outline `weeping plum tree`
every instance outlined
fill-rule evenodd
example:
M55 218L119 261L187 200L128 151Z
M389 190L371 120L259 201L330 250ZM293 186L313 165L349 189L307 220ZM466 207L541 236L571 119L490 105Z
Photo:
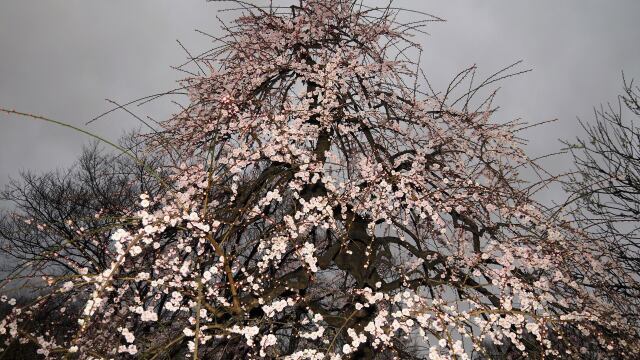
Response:
M143 187L134 207L110 214L106 225L88 230L81 225L83 218L69 219L75 227L57 247L24 257L18 266L41 291L27 304L14 304L0 323L0 331L9 342L36 343L42 356L90 359L135 357L153 359L184 357L213 359L256 358L308 359L555 357L638 357L636 305L632 296L611 290L618 281L634 282L607 254L606 239L590 237L535 203L518 170L531 164L519 147L517 123L493 121L492 97L474 102L473 95L495 78L465 89L459 97L420 90L420 70L412 59L418 51L411 39L422 23L397 23L398 8L372 8L353 0L305 0L294 6L261 8L240 2L242 13L218 40L219 46L193 60L204 71L183 81L190 101L158 131L143 135L147 151L163 161L152 166L161 190L149 194ZM83 244L104 243L99 264L82 255ZM33 232L48 233L47 219L22 216ZM75 325L64 331L55 331L58 318L72 319ZM48 261L64 264L65 271L38 263L46 252ZM452 88L473 77L470 69L454 79ZM35 325L33 321L45 308L48 316ZM91 221L108 216L97 210Z

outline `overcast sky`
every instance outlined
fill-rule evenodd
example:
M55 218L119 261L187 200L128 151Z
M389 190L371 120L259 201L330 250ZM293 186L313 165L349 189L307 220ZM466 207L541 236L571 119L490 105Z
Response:
M484 76L517 60L524 60L521 69L532 68L533 72L502 82L497 102L502 110L497 114L501 120L520 118L528 122L538 122L558 118L557 123L527 132L529 154L533 157L558 150L561 146L557 138L572 138L580 134L576 117L591 121L593 106L616 99L621 87L621 71L640 80L640 0L598 1L594 0L534 1L437 1L397 0L395 5L428 12L448 21L430 25L430 35L415 38L424 46L423 67L436 88L443 88L455 73L475 63ZM214 34L219 33L218 15L223 18L229 13L218 14L217 10L225 5L197 0L1 0L0 5L0 106L43 115L79 126L111 107L106 98L121 102L170 89L183 75L169 67L180 63L186 58L176 39L193 52L205 50L211 45L208 38L193 31L197 29ZM75 159L87 137L64 128L28 119L0 114L0 186L24 169L42 171L66 167ZM116 139L126 130L140 125L131 116L121 112L105 118L85 128L109 139ZM172 108L167 102L133 111L160 119L169 115ZM566 158L557 158L546 163L552 170L558 171L570 166ZM377 1L364 1L370 4L382 4Z

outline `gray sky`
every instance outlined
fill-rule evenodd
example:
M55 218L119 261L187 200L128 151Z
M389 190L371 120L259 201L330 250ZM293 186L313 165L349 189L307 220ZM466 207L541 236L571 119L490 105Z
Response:
M640 0L598 1L594 0L534 1L433 1L397 0L395 5L424 11L446 19L446 23L434 23L428 30L432 36L415 38L424 45L423 68L436 88L443 88L455 73L472 64L478 64L481 74L487 75L517 60L525 60L522 69L533 68L533 72L501 83L497 103L503 110L497 115L502 119L521 118L531 123L557 118L559 122L527 132L529 154L533 157L560 149L558 138L572 138L579 134L576 117L592 121L592 107L603 102L614 101L621 88L621 70L640 81L640 28L638 24ZM190 51L206 50L210 44L209 39L193 31L197 29L214 34L219 32L219 24L216 11L222 5L198 0L1 0L0 5L0 106L43 115L79 126L110 107L105 98L123 102L172 88L183 75L169 67L181 63L186 56L175 40L179 39ZM85 136L54 125L0 114L0 187L22 169L47 170L69 166L88 140ZM121 111L85 128L109 139L117 139L122 132L140 124ZM161 104L136 110L139 115L150 115L160 119L169 115L173 107ZM556 171L568 168L567 158L547 161L547 166ZM377 0L369 4L383 4Z

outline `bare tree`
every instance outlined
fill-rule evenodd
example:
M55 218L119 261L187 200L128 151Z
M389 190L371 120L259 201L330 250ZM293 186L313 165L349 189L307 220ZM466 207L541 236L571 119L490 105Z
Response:
M45 279L61 279L80 276L80 268L92 273L99 273L107 269L112 260L107 249L110 243L109 237L115 226L122 226L140 191L157 194L161 191L157 179L148 174L146 167L160 165L160 159L148 157L144 161L136 162L125 156L107 153L95 143L84 150L73 168L41 174L26 172L17 179L12 180L0 195L0 199L9 203L9 209L0 214L0 250L3 260L3 282L12 284L3 292L19 297L20 303L27 304L38 294L45 293L52 284ZM75 329L73 317L78 315L77 299L71 294L65 294L52 300L35 314L36 323L26 325L39 331L48 331L58 336ZM121 144L133 153L141 153L140 141L132 134L123 138ZM17 348L17 343L8 342L11 357L29 358L34 356L35 352Z
M68 256L39 245L22 259L35 280L43 277L47 285L32 303L14 306L0 322L0 332L10 340L36 343L42 355L89 358L142 357L330 359L518 357L637 357L638 329L634 298L611 289L619 279L635 281L610 258L604 239L591 236L550 214L532 199L517 171L531 164L518 145L518 123L493 121L492 95L477 101L476 94L494 81L513 74L511 66L476 84L473 67L458 74L445 92L437 93L424 84L416 59L421 51L410 37L435 18L425 14L424 22L397 23L400 8L368 6L353 0L306 0L289 7L260 7L236 0L242 14L216 40L219 46L189 61L196 69L183 83L190 103L163 125L163 131L147 134L144 148L162 160L161 191L140 187L123 194L136 201L118 212L114 224L95 206L86 213L110 228L95 232L79 228L63 246ZM68 333L55 335L33 325L33 314L55 301L78 306L77 325ZM76 267L76 245L88 242L102 243L106 267ZM45 273L50 263L73 271L73 275ZM43 253L52 256L39 263Z
M105 250L109 243L108 238L114 224L129 213L137 195L141 192L158 194L159 187L156 179L148 175L144 165L159 164L158 160L147 159L144 163L136 163L126 156L107 154L95 143L85 149L76 164L70 169L60 170L43 174L23 173L19 180L12 180L2 193L1 199L10 203L13 210L3 214L0 220L0 235L3 241L1 250L12 262L11 270L21 269L26 265L31 268L47 267L49 271L57 271L61 273L76 272L78 268L88 267L92 271L103 271L111 262ZM70 247L65 244L77 236L79 232L94 232L100 235L92 239L84 239ZM135 140L130 136L122 140L130 150L135 150Z
M577 170L565 184L565 188L572 196L570 200L574 206L574 214L582 227L599 237L606 238L610 250L625 267L636 276L640 276L640 130L634 122L640 118L640 89L632 80L628 82L623 76L624 91L616 104L609 104L595 110L595 120L594 124L581 122L586 134L574 143L569 145ZM628 286L638 286L633 284L621 284L621 291L626 291Z

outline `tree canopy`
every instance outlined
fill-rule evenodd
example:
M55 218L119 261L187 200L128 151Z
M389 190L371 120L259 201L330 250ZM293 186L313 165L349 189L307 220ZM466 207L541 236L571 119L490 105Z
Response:
M494 120L493 95L476 101L479 91L507 73L503 72L474 85L472 68L459 74L444 93L425 88L416 54L421 51L411 37L433 18L425 14L423 22L401 23L395 20L402 9L370 7L352 0L306 0L289 7L257 7L238 1L241 13L216 41L219 46L192 60L202 71L182 81L190 102L162 124L163 130L140 135L145 153L126 166L140 170L109 187L97 187L84 193L89 201L101 191L119 205L52 216L26 211L5 218L1 233L4 240L23 234L31 239L53 238L18 256L18 272L40 289L35 299L12 306L0 323L0 332L10 341L34 342L45 357L92 358L243 358L316 359L530 357L638 357L637 298L616 290L621 284L636 282L615 260L604 239L591 236L534 201L520 171L531 163L522 150L516 133L522 124ZM86 181L100 181L121 171L113 167ZM62 333L53 331L64 318L75 323Z

